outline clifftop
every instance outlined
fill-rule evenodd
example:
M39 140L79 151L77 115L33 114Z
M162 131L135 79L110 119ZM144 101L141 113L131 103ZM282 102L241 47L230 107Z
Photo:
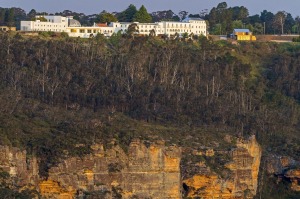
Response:
M248 140L240 140L236 148L231 151L232 161L228 166L232 172L229 179L223 179L215 173L212 172L207 175L195 174L191 179L181 179L181 163L182 151L180 147L174 145L168 147L161 141L154 142L147 146L139 139L134 139L130 144L126 154L120 146L114 144L110 148L106 148L101 144L95 144L91 146L93 153L80 157L69 157L64 159L56 166L49 168L47 180L39 175L39 169L36 157L28 157L25 151L21 152L18 148L0 147L0 152L2 155L2 163L1 168L5 171L9 173L14 183L21 187L35 189L43 196L47 198L72 198L76 196L91 195L97 195L103 198L114 198L120 196L124 198L143 198L150 197L155 199L164 198L177 199L182 197L182 192L191 197L200 197L209 198L213 197L234 198L242 197L245 191L249 190L249 197L256 195L258 171L260 162L261 150L254 136ZM33 187L27 187L30 183Z

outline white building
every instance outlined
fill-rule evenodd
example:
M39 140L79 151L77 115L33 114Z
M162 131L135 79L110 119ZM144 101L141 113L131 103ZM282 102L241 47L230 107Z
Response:
M69 25L69 18L60 16L36 16L36 20L34 21L21 21L21 31L45 31L62 32L66 32L66 29Z
M132 22L137 24L139 32L138 34L143 35L149 35L151 30L154 30L156 35L169 35L167 36L173 35L176 33L180 34L188 33L189 35L192 33L195 35L202 35L206 36L207 32L206 28L207 28L205 20L198 18L187 18L181 22L169 21L165 21L153 23L144 23ZM133 23L129 22L114 22L109 25L113 27L114 27L114 31L115 33L119 31L123 33L125 33L130 25Z
M94 24L94 26L88 27L82 27L80 23L72 17L52 16L37 16L35 21L21 21L21 31L45 31L62 32L66 32L72 37L77 37L88 38L92 36L96 36L98 33L103 34L108 37L115 33L121 32L122 33L126 33L129 26L133 23L137 24L140 35L149 35L151 30L154 30L155 35L167 35L169 36L177 34L181 35L186 33L196 35L207 35L206 24L205 20L198 18L187 18L181 22L167 21L152 23L125 22L111 22L109 25L105 24Z

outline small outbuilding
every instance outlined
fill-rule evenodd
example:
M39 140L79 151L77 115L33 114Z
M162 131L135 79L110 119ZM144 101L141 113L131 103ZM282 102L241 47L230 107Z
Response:
M16 31L16 27L2 26L0 26L0 31Z
M235 39L241 41L255 41L256 39L256 38L249 29L234 29L233 32L232 36L234 40Z

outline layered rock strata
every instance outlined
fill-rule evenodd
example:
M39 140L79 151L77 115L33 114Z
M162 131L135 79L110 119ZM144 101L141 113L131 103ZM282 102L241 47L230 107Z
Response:
M278 182L283 181L281 180L286 180L291 182L291 189L295 191L300 191L300 161L287 156L282 156L272 155L267 158L267 165L266 163L267 173L270 175L274 175L278 177Z
M181 198L180 160L181 156L181 149L175 146L165 147L164 143L159 143L151 144L148 149L140 140L135 140L130 145L128 151L128 156L117 144L110 149L104 150L103 145L93 145L94 153L81 158L74 157L65 160L56 167L50 168L48 181L42 182L40 185L41 194L49 198L70 198L76 194L80 194L80 192L96 192L106 198L111 198L118 194L125 198L130 198L134 197L141 198L167 198L174 199Z
M0 167L2 171L6 172L10 175L12 184L22 187L26 187L30 188L38 183L39 179L39 168L37 158L34 156L28 156L25 150L23 151L17 148L13 148L6 146L0 146Z
M184 180L184 186L186 186L187 196L193 198L200 197L205 199L218 198L228 199L235 198L253 198L254 195L256 195L258 182L258 177L261 155L261 149L254 136L247 140L243 140L241 139L237 141L237 149L232 150L231 154L233 161L226 165L231 171L231 177L228 179L223 179L214 173L202 175L201 174L193 176L192 178Z
M93 151L92 153L83 157L70 157L63 160L56 166L49 169L48 174L48 178L44 180L40 178L38 169L39 167L37 158L28 154L20 149L0 146L0 168L4 171L10 174L12 182L16 187L36 189L44 198L62 199L83 198L88 195L92 198L102 198L106 199L117 198L131 198L176 199L182 198L182 183L188 197L195 198L221 198L225 199L236 198L251 198L256 194L258 171L260 163L261 153L261 149L253 136L248 140L237 140L237 148L230 152L232 160L227 166L231 172L230 177L226 179L222 178L208 169L204 174L199 173L188 179L182 180L180 175L181 147L173 146L166 147L163 141L158 141L147 146L141 141L137 139L131 142L126 152L117 144L111 142L110 147L106 148L101 144L96 144L91 147ZM293 181L293 187L298 190L299 172L290 171L289 176ZM208 157L213 157L216 152L212 149L204 153ZM197 166L206 167L204 161Z

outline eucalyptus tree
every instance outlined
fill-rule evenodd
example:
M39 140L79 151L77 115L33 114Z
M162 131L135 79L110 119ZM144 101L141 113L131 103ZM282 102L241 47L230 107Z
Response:
M139 28L137 24L135 23L133 23L129 25L127 30L126 34L134 39L134 35L138 33L139 33Z
M276 13L274 17L273 24L274 28L278 30L280 30L281 34L284 34L284 30L285 20L287 16L287 13L284 11L280 11Z

